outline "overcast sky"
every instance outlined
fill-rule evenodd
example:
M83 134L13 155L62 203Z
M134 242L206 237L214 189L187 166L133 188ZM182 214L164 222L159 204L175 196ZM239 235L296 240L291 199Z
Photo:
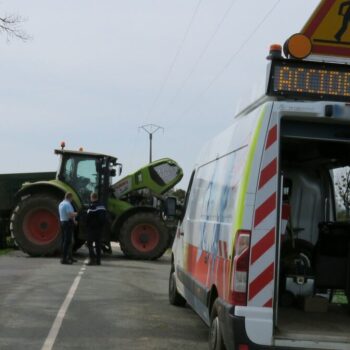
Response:
M319 1L313 0L108 0L1 0L0 14L14 13L26 18L23 28L33 38L25 43L14 39L8 44L5 36L0 37L1 53L1 77L0 94L1 116L1 150L0 173L57 170L57 159L53 152L64 139L68 149L78 149L81 145L85 150L116 155L124 165L124 175L148 162L148 139L146 133L137 130L140 125L152 123L161 125L166 131L155 134L153 158L172 157L183 167L186 176L179 186L186 189L188 179L200 148L213 136L230 125L236 111L254 96L265 75L266 59L270 43L283 43L288 37L301 29Z

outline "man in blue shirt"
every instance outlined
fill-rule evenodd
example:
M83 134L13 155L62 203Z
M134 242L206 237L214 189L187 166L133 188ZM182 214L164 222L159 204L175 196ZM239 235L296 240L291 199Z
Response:
M72 204L73 196L71 192L67 192L63 201L59 205L59 215L61 224L62 236L62 255L61 264L72 264L73 261L69 255L72 243L74 231L75 217L76 219L77 214L74 210Z

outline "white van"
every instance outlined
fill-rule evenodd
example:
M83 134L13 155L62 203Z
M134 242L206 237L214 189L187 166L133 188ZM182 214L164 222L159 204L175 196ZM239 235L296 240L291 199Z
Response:
M339 215L346 211L340 196L347 192L350 201L350 90L350 69L344 65L282 59L272 59L269 69L267 89L265 96L236 116L233 125L208 143L201 153L191 178L182 219L173 244L172 263L169 284L169 300L174 305L189 304L210 327L209 336L210 349L244 350L269 349L350 349L350 221L339 221Z

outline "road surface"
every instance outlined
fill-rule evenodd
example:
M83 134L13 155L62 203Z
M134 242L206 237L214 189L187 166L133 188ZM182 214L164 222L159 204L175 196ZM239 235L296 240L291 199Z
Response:
M31 258L18 251L0 257L0 350L18 350L83 349L154 350L166 349L199 350L207 349L207 327L189 307L179 308L169 305L167 293L170 256L165 256L157 261L147 262L127 260L118 251L103 261L101 266L85 266L86 254L85 250L78 255L79 262L73 265L61 265L57 258Z

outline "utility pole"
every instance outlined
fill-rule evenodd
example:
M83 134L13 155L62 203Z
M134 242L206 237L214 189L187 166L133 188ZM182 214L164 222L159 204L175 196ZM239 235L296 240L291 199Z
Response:
M162 129L164 133L164 128L158 125L152 124L146 124L148 125L143 125L139 127L139 129L141 128L142 129L147 133L149 134L149 161L151 164L152 160L152 144L153 134L157 132L158 130Z

